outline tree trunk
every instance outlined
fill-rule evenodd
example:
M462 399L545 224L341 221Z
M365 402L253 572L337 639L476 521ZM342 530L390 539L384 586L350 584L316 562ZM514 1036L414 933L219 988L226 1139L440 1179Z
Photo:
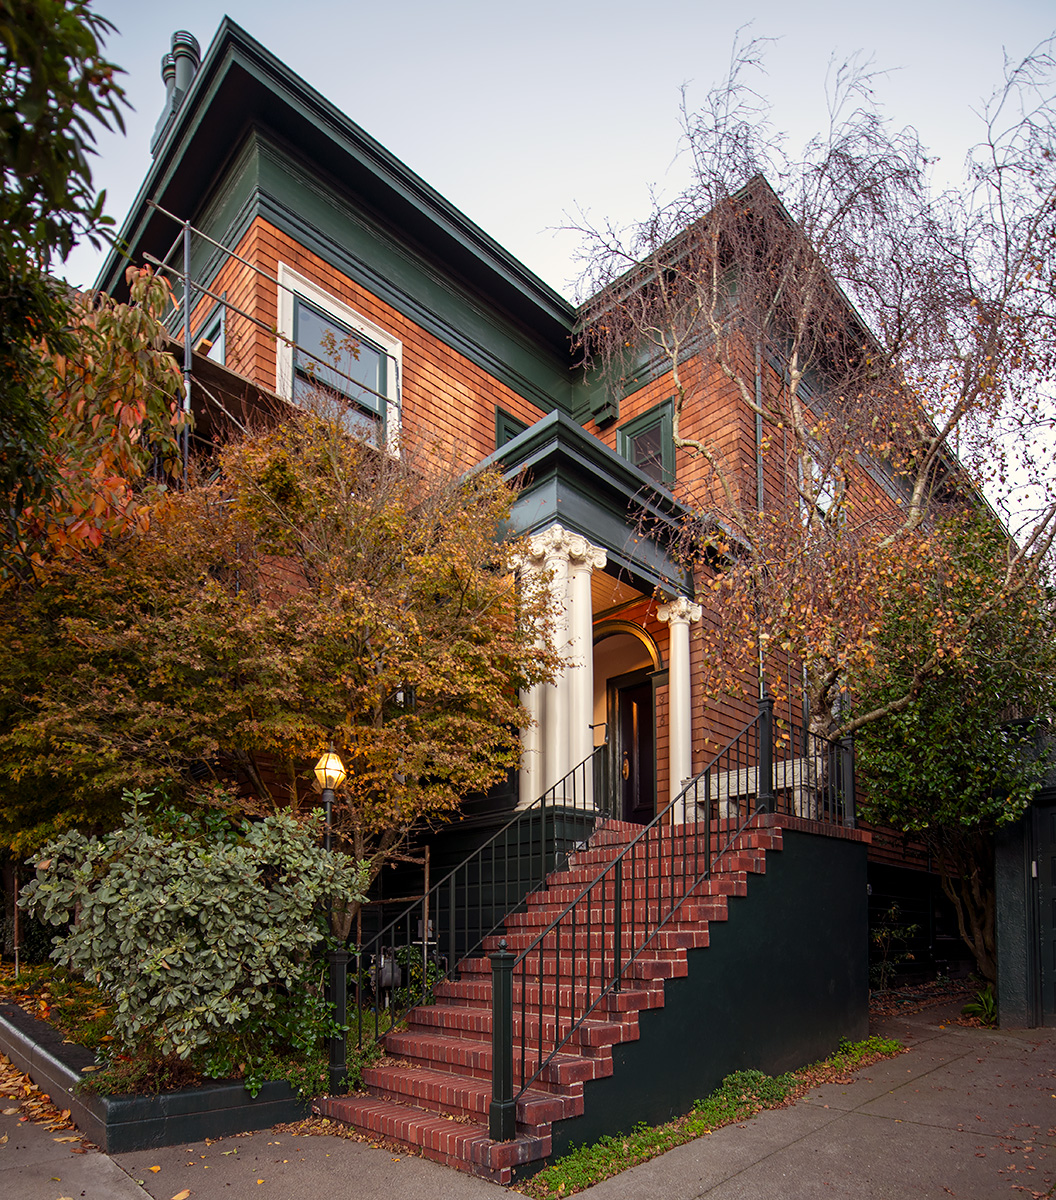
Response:
M975 957L978 973L987 982L996 985L996 943L995 924L996 902L994 878L994 837L990 831L938 829L924 832L924 838L936 860L943 890L953 905L957 919L959 933Z

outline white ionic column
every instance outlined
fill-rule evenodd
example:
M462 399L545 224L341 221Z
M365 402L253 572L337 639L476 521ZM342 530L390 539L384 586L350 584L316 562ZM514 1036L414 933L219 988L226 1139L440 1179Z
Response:
M537 724L523 734L519 803L526 807L565 776L592 752L593 684L592 609L590 579L593 568L605 566L605 552L584 538L555 524L530 539L528 552L520 567L527 586L547 586L551 591L554 611L553 644L562 661L552 683L532 688L521 697Z
M592 571L606 566L606 552L579 536L570 538L568 574L569 649L570 717L571 724L570 747L573 767L593 752L593 621L591 587Z
M575 768L593 753L593 620L591 586L592 571L606 566L606 552L582 537L573 535L568 539L568 572L567 605L569 632L567 679L569 687L569 769ZM592 774L588 769L582 779L577 779L575 785L587 806L593 807Z
M521 732L521 756L518 784L518 808L527 808L544 792L545 759L543 737L546 693L549 685L537 683L520 691L521 702L529 717L529 723ZM523 599L528 607L533 606L539 591L551 587L545 573L542 549L537 553L530 543L528 551L518 564ZM536 634L537 645L543 645L547 637L546 631L539 629Z
M658 619L669 623L670 631L669 662L669 751L670 799L675 799L692 775L690 650L689 625L701 618L701 606L683 597L678 597L658 609ZM685 822L685 813L683 805L680 810L673 813L675 823Z
M548 577L554 603L553 644L562 661L556 672L552 683L544 686L542 724L543 758L542 791L551 788L567 774L571 766L569 731L570 704L568 670L569 618L567 598L568 584L568 565L567 532L559 525L553 525L531 540L533 555L540 557Z
M532 722L521 731L521 758L518 782L518 808L527 808L541 795L543 770L542 755L543 687L535 683L531 688L521 690L520 699Z

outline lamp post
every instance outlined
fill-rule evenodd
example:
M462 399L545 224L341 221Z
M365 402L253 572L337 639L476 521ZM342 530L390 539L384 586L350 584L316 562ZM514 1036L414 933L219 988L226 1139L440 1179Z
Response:
M331 850L332 810L335 789L345 780L346 773L342 760L335 752L331 743L330 747L319 759L315 766L314 771L321 788L325 814L324 850Z
M316 777L321 787L325 814L324 849L330 852L332 837L332 810L335 789L344 781L346 774L342 761L331 746L320 758L314 768ZM341 1026L347 1025L347 966L349 959L349 951L332 949L328 952L330 1000L334 1007L334 1021ZM341 1032L331 1037L329 1051L329 1091L333 1096L347 1091L347 1067L345 1033ZM328 915L331 910L332 898L328 902Z

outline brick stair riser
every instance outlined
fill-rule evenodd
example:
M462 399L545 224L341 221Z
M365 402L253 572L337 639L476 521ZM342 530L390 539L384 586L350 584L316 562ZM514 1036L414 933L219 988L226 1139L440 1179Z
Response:
M726 869L708 874L708 865L702 860L697 864L691 857L687 862L676 861L673 867L670 859L659 862L654 859L647 861L624 859L618 865L624 884L657 878L676 879L681 883L703 883L709 878L721 878L730 872ZM616 878L617 868L615 862L581 867L572 866L550 873L544 887L528 895L529 903L534 898L556 887L578 887L582 890L588 887L611 883Z
M661 988L634 988L624 985L619 992L609 993L602 1002L605 1011L616 1013L659 1007L663 1006L663 993ZM437 1000L470 1007L491 1007L491 984L483 981L460 981L442 984L436 990ZM597 1000L600 985L596 984L589 990L576 982L567 982L558 988L557 984L544 982L542 989L542 1003L551 1007L558 1003L564 1010L573 1005L580 1008ZM526 1004L539 1004L539 984L533 981L525 984L523 988ZM520 1003L522 989L519 982L514 989L514 1003Z
M647 920L653 923L672 914L676 920L688 924L704 921L726 919L726 895L679 897L662 897L658 898L630 897L625 894L621 899L620 911L623 922L640 924ZM562 902L559 888L550 903L537 905L523 912L512 914L507 918L505 928L507 932L531 928L541 931L560 917L568 918L574 910L579 926L610 924L615 921L616 909L614 898L591 897L576 904L574 909ZM497 934L485 940L484 947L490 950L496 946L501 935Z
M513 1168L520 1163L533 1161L550 1153L550 1138L526 1136L515 1142L496 1144L488 1139L486 1126L453 1121L432 1113L418 1112L379 1098L367 1097L331 1098L316 1105L315 1110L345 1122L369 1136L397 1141L417 1147L424 1157L505 1186L511 1183Z
M658 864L656 860L632 862L624 859L622 870L624 888L631 886L632 880L640 885L644 881L666 880L669 884L674 879L682 892L695 884L702 887L709 877L705 872L706 864L702 861L697 865L691 858L687 863L676 862L673 868L670 860ZM599 887L615 880L615 868L612 863L602 866L570 867L549 876L542 895L556 887L576 887L581 891L591 886ZM719 878L738 871L760 873L765 870L765 858L762 852L740 852L724 855L717 866L713 867L710 878Z
M444 1006L428 1006L414 1012L408 1026L409 1030L436 1030L471 1037L491 1038L492 1018L490 1009L473 1009ZM566 1037L572 1023L582 1015L582 1011L559 1013L544 1008L542 1016L526 1004L522 1015L521 1004L515 1003L513 1011L513 1028L515 1040L522 1037L526 1044L537 1046L541 1041L548 1050L553 1048L555 1041ZM623 1040L637 1026L637 1012L618 1014L619 1020L588 1020L576 1031L574 1047L610 1045Z
M605 974L607 964L600 954L592 957L588 965L586 957L573 963L568 954L557 955L552 953L544 954L541 966L537 955L533 955L527 972L517 969L515 977L526 975L529 980L537 980L541 968L545 979L554 976L559 972L562 979L567 980L573 972L585 978L589 966L590 975L595 978ZM491 980L492 970L490 959L486 958L465 959L460 965L460 978L468 980ZM665 963L685 956L683 947L659 949L651 945L639 952L638 960ZM626 961L631 961L629 953Z
M388 1043L389 1053L395 1058L430 1070L447 1071L455 1076L486 1081L490 1087L492 1075L491 1040L478 1042L441 1036L434 1032L404 1031L397 1035L389 1035ZM559 1054L546 1068L543 1074L533 1085L534 1089L563 1094L581 1094L583 1082L596 1078L598 1062L577 1053L572 1049ZM515 1084L520 1082L520 1059L518 1054L513 1063ZM527 1074L534 1074L534 1061Z
M545 957L560 949L574 964L590 956L605 953L610 960L617 941L615 926L607 923L601 928L588 926L585 921L578 924L574 931L569 923L542 935L533 930L509 931L504 939L508 950L518 955L525 951L530 955L529 964L533 969L541 949ZM619 942L623 957L629 956L645 936L650 936L649 945L655 949L674 949L708 945L707 924L671 922L658 929L655 920L647 925L640 919L633 922L628 918L623 925ZM485 950L497 950L499 939L494 938L485 943Z
M491 1095L490 1080L472 1080L426 1070L382 1068L367 1068L363 1074L364 1083L372 1094L385 1099L406 1103L426 1111L473 1117L486 1124ZM567 1096L530 1090L517 1099L516 1121L522 1127L537 1127L580 1114L582 1110L582 1096Z

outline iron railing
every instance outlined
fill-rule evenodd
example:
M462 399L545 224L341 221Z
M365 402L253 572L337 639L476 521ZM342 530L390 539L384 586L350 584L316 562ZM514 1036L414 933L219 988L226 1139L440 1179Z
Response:
M589 1018L604 1010L607 998L622 989L625 977L647 952L665 949L663 934L757 812L806 810L801 815L853 824L853 771L849 765L850 745L835 745L799 729L775 741L773 699L764 695L758 713L664 809L630 841L518 955L508 951L504 941L492 955L493 1069L489 1132L494 1141L515 1137L517 1100L543 1073Z
M435 985L455 972L460 961L478 951L485 939L499 929L507 916L523 906L526 894L541 887L548 873L561 865L574 845L587 841L600 818L611 816L607 769L607 745L602 745L527 808L515 813L503 827L435 883L426 878L422 892L372 937L352 951L354 1007L349 1025L358 1045L380 1038L408 1008L428 1001Z
M834 741L799 725L782 723L775 732L775 752L774 775L775 811L831 825L854 827L856 823L853 740L849 737Z

